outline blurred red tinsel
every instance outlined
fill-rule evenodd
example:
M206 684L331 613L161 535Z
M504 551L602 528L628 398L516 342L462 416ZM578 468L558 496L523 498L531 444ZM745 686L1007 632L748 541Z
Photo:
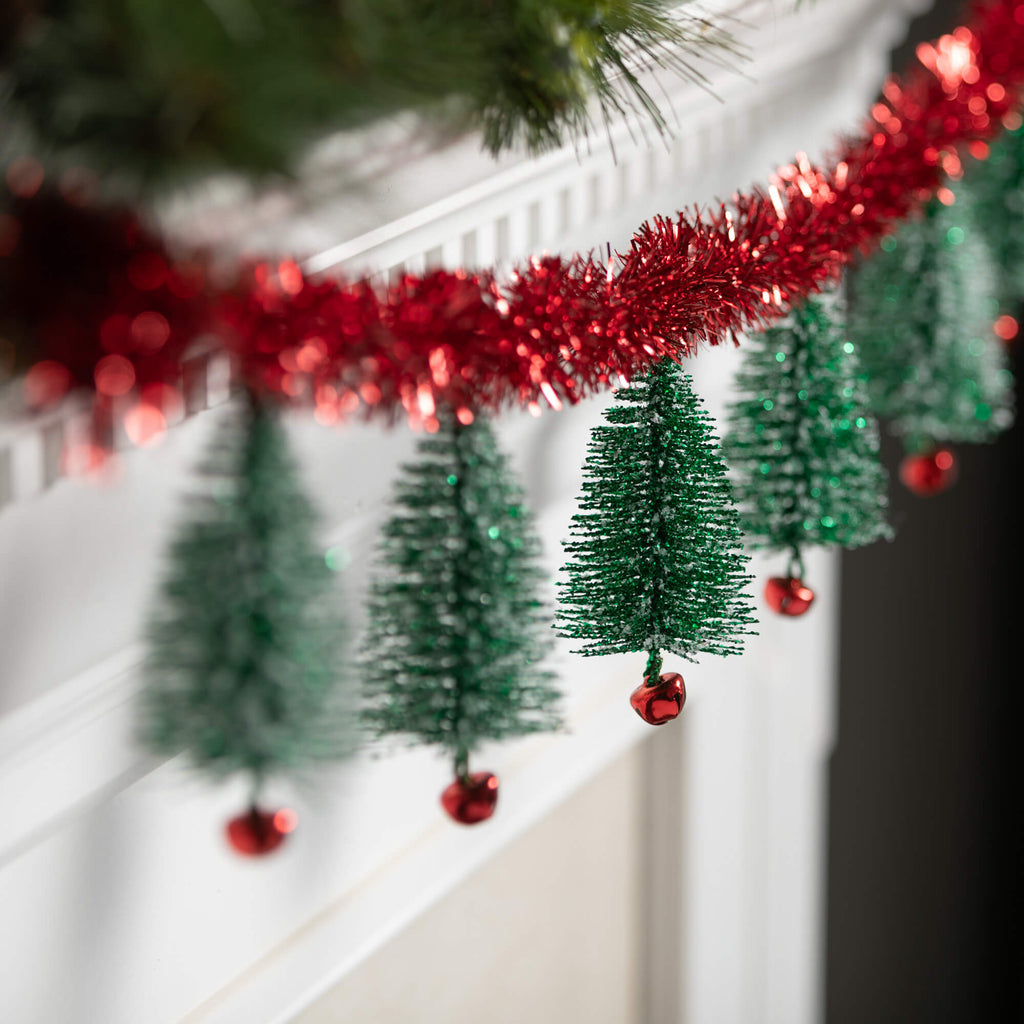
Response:
M971 24L918 49L920 64L905 80L888 80L862 135L844 143L826 168L801 157L777 171L768 184L709 211L654 218L637 231L629 249L605 266L591 257L536 258L500 283L493 273L435 270L379 290L363 280L308 279L294 261L259 265L245 274L243 283L214 302L221 336L250 388L314 406L318 420L332 422L361 410L405 415L430 430L437 406L450 403L468 423L474 409L519 404L538 410L542 401L555 408L610 384L619 384L662 355L681 357L783 315L790 305L835 278L856 252L866 249L961 173L961 159L986 157L988 141L1004 127L1016 127L1024 77L1024 3L998 0L973 6ZM105 391L103 367L118 358L115 386L177 381L183 347L207 322L209 296L191 266L170 264L158 241L125 214L103 215L72 208L62 214L36 197L9 212L18 235L0 256L0 276L19 323L34 330L39 359L65 367L70 380ZM52 221L67 216L80 234L62 228L60 245Z

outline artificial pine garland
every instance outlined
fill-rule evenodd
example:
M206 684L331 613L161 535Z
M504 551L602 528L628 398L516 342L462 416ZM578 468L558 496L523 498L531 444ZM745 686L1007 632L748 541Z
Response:
M731 489L710 419L693 391L690 379L675 362L665 359L616 394L616 401L605 413L606 424L594 428L588 449L579 514L573 515L558 622L563 636L585 641L577 653L595 655L644 651L648 656L644 685L655 689L661 681L662 655L665 651L692 660L701 652L725 655L739 653L753 618L744 588L749 581ZM646 696L640 689L633 704Z
M533 152L579 138L596 127L589 103L594 96L601 124L614 116L640 116L663 131L665 120L636 77L636 65L659 65L700 80L699 66L742 58L730 34L690 11L672 12L668 0L461 0L440 5L424 0L252 0L213 4L204 0L50 0L0 21L0 75L5 81L14 123L31 128L36 155L54 167L87 166L124 188L145 189L196 173L225 170L254 174L294 170L296 154L315 138L386 113L429 106L433 114L483 130L484 143L494 154L520 142Z
M705 16L666 0L454 0L440 7L430 0L371 0L374 17L406 41L394 70L412 95L452 96L465 112L469 123L482 129L485 148L494 155L518 145L535 154L582 138L624 116L664 134L668 126L654 98L645 90L636 73L643 67L658 66L698 82L706 81L702 69L740 61L745 53L728 32Z
M332 575L314 539L315 512L301 489L277 410L248 395L215 438L199 473L206 490L191 499L188 517L169 550L167 574L150 622L141 732L144 744L158 756L185 753L193 766L212 779L243 773L252 784L250 812L228 826L233 843L244 852L265 852L281 840L282 819L259 808L263 785L269 777L299 773L321 760L342 757L352 749L354 732L341 681L342 630L334 609Z
M991 440L1012 421L1010 376L1003 347L991 329L998 308L993 297L994 272L987 252L962 200L950 206L933 199L921 217L908 220L897 233L882 240L880 249L850 275L850 340L857 347L867 379L871 408L901 436L910 454L928 453L939 442L980 442Z
M886 520L887 478L879 459L878 429L869 406L853 342L847 340L823 300L815 297L795 308L784 323L748 340L734 386L740 398L730 406L730 428L724 444L727 460L734 471L742 524L750 546L789 555L786 577L773 577L766 592L770 602L781 589L780 611L793 615L806 610L810 602L805 593L803 551L811 545L855 548L892 535Z
M497 796L497 780L490 772L469 773L469 758L481 743L557 728L559 721L553 675L540 665L550 646L549 618L540 599L539 542L521 492L485 418L462 409L460 418L450 411L439 411L437 432L420 441L417 461L404 467L395 487L392 515L383 526L378 571L370 590L362 662L367 704L364 717L376 736L403 734L413 742L440 747L453 761L455 780L441 800L454 819L469 824L491 816Z

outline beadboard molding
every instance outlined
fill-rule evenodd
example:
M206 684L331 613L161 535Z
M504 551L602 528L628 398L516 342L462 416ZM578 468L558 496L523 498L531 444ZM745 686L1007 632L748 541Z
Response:
M158 765L139 755L132 738L139 682L138 597L153 586L172 513L156 511L183 481L231 388L224 363L200 364L188 416L158 449L125 450L117 490L103 496L59 475L60 440L78 430L85 407L70 403L45 416L26 417L11 392L0 403L0 552L26 618L53 608L53 639L10 622L1 650L8 677L29 677L0 720L0 898L8 925L0 931L6 1011L13 1024L71 1020L78 1024L268 1024L290 1020L430 903L540 819L620 753L649 735L623 702L638 673L638 660L557 658L567 695L568 733L496 747L485 760L502 778L502 813L480 830L453 829L435 809L447 768L423 752L362 755L305 791L279 793L299 807L302 829L272 862L245 865L222 848L216 825L236 810L241 791L199 787L176 761ZM402 149L391 125L387 145L411 154L408 164L333 194L325 184L333 168L373 162L332 142L295 193L252 196L227 185L162 212L171 230L222 250L305 255L307 270L391 273L436 265L506 264L541 249L568 251L627 244L631 229L651 215L742 189L800 148L818 153L837 130L854 128L884 75L887 50L925 1L819 0L794 15L779 2L742 5L740 34L757 56L749 68L715 77L716 97L691 85L668 84L681 129L671 146L634 147L625 126L592 141L588 152L559 151L537 160L486 161L470 138L440 148ZM682 784L672 790L687 820L686 959L676 999L693 1024L814 1024L820 1000L815 988L820 905L820 781L833 733L831 695L837 591L831 559L814 558L821 605L801 624L770 622L743 659L712 659L689 672ZM409 449L409 438L367 428L332 432L297 422L292 430L322 506L331 509L328 538L353 556L344 580L353 620L358 623L365 572L393 468ZM526 481L552 570L557 567L589 426L600 416L599 402L535 420L515 415L498 426ZM727 398L733 355L716 352L695 361L698 381L716 413ZM78 550L111 571L91 588L67 567ZM65 516L88 505L76 543L56 535ZM186 949L160 945L170 935L191 937Z

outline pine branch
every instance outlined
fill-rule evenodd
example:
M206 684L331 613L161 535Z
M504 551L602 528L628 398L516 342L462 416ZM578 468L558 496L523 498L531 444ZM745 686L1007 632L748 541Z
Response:
M255 175L288 172L308 144L332 131L355 127L381 115L412 108L447 122L482 130L484 144L493 154L520 144L533 153L580 139L611 117L634 116L665 132L665 117L637 78L643 68L656 66L704 82L700 67L741 61L746 55L727 31L664 0L452 0L442 6L426 0L350 0L341 6L327 0L283 4L278 0L247 0L244 4L205 0L67 0L30 19L12 18L10 28L0 22L0 67L11 101L4 118L33 132L35 154L56 169L86 165L122 191L152 190L198 175L227 169Z

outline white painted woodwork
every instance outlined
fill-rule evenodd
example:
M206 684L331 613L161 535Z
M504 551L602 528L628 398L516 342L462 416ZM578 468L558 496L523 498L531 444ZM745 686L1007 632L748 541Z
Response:
M278 855L258 864L240 861L224 847L218 828L241 804L239 788L206 789L176 761L155 765L132 745L142 622L192 466L220 415L214 407L175 427L159 448L124 452L115 480L85 483L58 478L52 455L62 433L74 430L80 407L27 418L12 391L0 398L0 680L0 1017L11 1024L313 1024L317 1008L373 967L375 952L415 935L422 913L438 913L508 852L556 838L560 809L577 814L577 795L614 762L646 777L647 802L621 824L635 831L644 870L669 880L636 896L647 972L634 965L643 1024L812 1024L819 1021L825 764L831 742L837 591L833 560L809 559L820 603L804 622L767 620L745 656L685 667L690 702L674 737L629 754L650 735L625 704L643 657L579 659L560 646L557 662L567 694L567 732L504 745L478 758L502 776L501 812L487 826L465 831L445 822L435 804L448 767L428 753L369 750L304 789L279 791L300 810L301 829ZM431 147L400 118L359 140L331 140L293 192L249 195L230 182L216 182L200 199L169 204L162 214L173 232L232 252L296 254L312 269L390 272L396 268L505 262L535 251L627 246L630 230L647 217L745 188L800 150L823 153L839 130L854 130L885 73L886 52L919 2L817 0L794 14L778 1L742 5L740 33L756 56L742 74L716 74L718 101L695 87L667 84L679 129L672 146L644 148L615 128L616 164L607 139L595 138L588 151L490 162L469 138ZM394 468L412 450L409 432L362 425L329 431L298 415L291 423L293 440L325 519L325 544L341 544L352 558L339 583L354 628L358 627L366 570ZM603 405L599 400L555 415L510 414L498 425L537 511L549 566L557 569L587 436ZM713 410L721 410L737 354L721 349L695 359L695 375ZM226 396L222 364L209 367L211 407ZM538 956L559 932L537 932ZM429 972L429 934L421 958Z

